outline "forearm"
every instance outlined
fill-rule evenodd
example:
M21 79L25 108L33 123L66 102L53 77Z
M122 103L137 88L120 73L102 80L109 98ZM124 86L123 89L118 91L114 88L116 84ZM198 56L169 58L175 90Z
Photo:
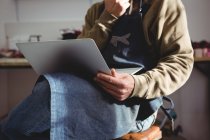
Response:
M82 33L80 34L78 38L91 38L96 42L97 46L101 49L106 46L107 43L110 38L110 35L112 28L117 20L117 17L114 16L110 14L104 10L100 15L96 15L94 12L94 10L89 10L86 16L85 21L85 25L84 25Z
M172 93L182 86L187 80L189 77L193 67L193 58L192 51L188 53L190 54L171 55L173 56L167 57L162 59L155 68L143 74L133 76L135 81L135 86L132 97L133 96L139 97L141 98L145 98L149 99L157 97L170 95Z
M151 44L154 46L150 46L156 48L158 51L159 56L159 60L156 67L150 70L145 73L138 75L134 75L135 85L132 96L149 99L165 95L169 95L178 89L186 82L190 75L193 67L193 49L191 43L190 37L189 36L186 18L186 13L184 8L180 0L174 1L176 2L165 0L163 4L163 8L158 12L159 18L158 16L154 19L147 25L151 25L152 29L149 29L156 37ZM156 13L151 11L152 14ZM151 22L153 21L159 21L157 22Z

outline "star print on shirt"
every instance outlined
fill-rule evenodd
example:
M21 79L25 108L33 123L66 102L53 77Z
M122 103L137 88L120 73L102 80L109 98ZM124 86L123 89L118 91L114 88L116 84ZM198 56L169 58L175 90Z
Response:
M110 42L113 46L118 47L118 42L120 42L128 46L130 44L128 40L128 39L131 35L131 33L128 33L128 34L121 36L112 36L111 41Z

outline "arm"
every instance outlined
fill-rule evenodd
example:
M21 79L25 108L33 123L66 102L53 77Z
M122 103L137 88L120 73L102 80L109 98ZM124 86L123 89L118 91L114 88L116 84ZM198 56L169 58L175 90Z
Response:
M118 18L124 14L126 10L130 5L129 0L104 0L104 3L98 3L93 5L88 11L85 17L85 25L84 25L82 33L80 34L78 38L90 38L94 39L99 49L101 49L106 46L106 44L110 38L110 36L112 29ZM98 73L96 77L95 76L95 81L105 90L115 98L118 100L124 100L130 96L134 86L134 80L131 75L127 74L119 74L113 69L111 70L112 74L113 75L107 75L103 73Z
M87 12L86 16L85 17L85 24L83 28L82 33L77 37L80 38L92 38L96 43L99 48L100 49L101 49L106 46L106 44L110 38L110 34L112 30L112 28L116 22L118 18L119 17L123 15L128 7L130 6L129 0L119 0L121 1L115 0L104 0L104 2L94 4Z
M117 19L117 18L109 14L109 13L105 11L104 10L100 16L99 17L99 13L97 13L95 8L94 6L90 9L89 9L85 18L85 24L83 28L82 33L77 37L80 38L92 38L96 43L99 48L100 49L101 49L105 46L108 41L110 37L111 29Z
M153 18L152 20L148 18L145 22L145 26L147 29L146 34L147 40L152 40L151 38L148 38L149 30L151 30L156 39L153 39L152 47L158 47L160 58L158 63L156 67L140 75L133 76L135 81L135 86L133 91L132 96L144 98L148 99L171 94L179 88L186 82L189 77L193 67L193 52L187 26L186 15L185 10L180 0L156 0L153 5L148 12L147 16ZM155 16L153 15L155 12L160 14ZM161 6L161 9L156 8ZM159 12L156 11L159 10Z

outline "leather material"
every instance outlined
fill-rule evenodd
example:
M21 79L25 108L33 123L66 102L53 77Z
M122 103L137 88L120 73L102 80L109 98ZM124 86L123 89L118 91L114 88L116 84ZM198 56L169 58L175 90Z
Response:
M152 126L147 130L142 132L134 133L129 133L117 139L114 140L157 140L162 138L162 133L159 127L154 125Z

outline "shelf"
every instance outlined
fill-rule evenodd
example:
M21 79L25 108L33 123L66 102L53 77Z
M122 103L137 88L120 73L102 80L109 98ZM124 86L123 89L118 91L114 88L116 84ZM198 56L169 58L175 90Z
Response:
M24 58L0 58L0 68L11 68L16 67L18 68L21 67L19 68L24 67L31 67L27 60ZM196 61L194 62L210 62L210 57L199 57L201 58L196 57L194 60Z
M210 63L210 57L196 57L194 58L195 62L208 62L209 61Z
M27 60L24 58L0 58L0 68L20 68L31 67Z

